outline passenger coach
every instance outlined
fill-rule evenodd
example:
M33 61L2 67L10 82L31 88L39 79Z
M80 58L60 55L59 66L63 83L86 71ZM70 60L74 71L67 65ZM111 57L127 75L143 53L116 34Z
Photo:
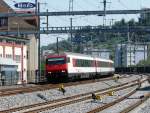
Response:
M63 79L61 78L68 79L74 79L89 78L93 78L97 76L108 75L112 75L114 72L113 62L112 60L108 60L91 56L87 55L72 53L63 53L65 54L55 55L49 55L46 59L46 76L48 80L53 79L51 78L60 79L58 78Z

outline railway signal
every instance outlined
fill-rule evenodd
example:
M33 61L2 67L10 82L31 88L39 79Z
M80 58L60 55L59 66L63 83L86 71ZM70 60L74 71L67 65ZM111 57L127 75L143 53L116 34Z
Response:
M118 81L120 77L119 75L114 75L113 78L115 82L119 82Z
M113 91L109 91L111 92L108 92L109 97L110 96L114 96L114 92Z
M95 102L95 100L100 100L102 103L102 97L103 99L102 95L97 95L94 93L92 93L92 98Z
M63 94L64 95L66 91L63 84L61 86L60 84L59 91L61 91Z

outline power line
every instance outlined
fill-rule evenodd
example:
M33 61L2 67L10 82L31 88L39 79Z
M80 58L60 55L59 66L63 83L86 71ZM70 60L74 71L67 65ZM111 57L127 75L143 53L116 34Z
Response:
M121 0L118 0L118 1L124 8L128 10L130 8L128 6L124 4ZM128 15L124 15L128 17L129 20L129 16ZM136 14L137 16L139 15L137 14Z
M83 0L84 2L90 6L95 7L96 7L96 4L93 4L93 2L91 2L88 0Z
M120 0L118 0L119 4L123 6L124 8L128 10L129 8ZM129 20L129 16L125 14L125 15Z
M120 0L117 1L126 9L130 9Z

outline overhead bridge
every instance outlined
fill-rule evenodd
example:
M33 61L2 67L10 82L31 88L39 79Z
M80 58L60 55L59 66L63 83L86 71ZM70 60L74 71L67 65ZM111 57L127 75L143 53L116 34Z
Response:
M53 12L47 12L31 13L14 13L16 12L12 13L0 13L0 17L14 17L14 16L18 17L22 17L35 16L65 16L80 15L94 15L103 16L105 14L112 15L113 14L137 14L150 12L150 10L148 9L144 10L108 10L107 9L106 14L105 11L75 11L69 12L69 11Z
M26 34L38 34L36 33L45 34L53 34L64 33L68 33L72 32L73 33L80 32L84 33L85 32L104 32L119 33L135 32L137 32L150 33L150 26L132 26L126 27L128 26L124 27L109 27L93 26L73 26L71 30L71 27L47 27L49 28L45 27L42 27L38 33L38 30L26 29L22 29L18 30L17 28L10 31L6 31L0 30L0 35L11 35Z

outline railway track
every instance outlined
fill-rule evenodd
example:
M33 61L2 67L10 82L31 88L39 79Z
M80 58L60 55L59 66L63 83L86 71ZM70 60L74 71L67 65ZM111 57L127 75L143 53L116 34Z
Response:
M121 111L120 113L127 113L133 110L139 106L143 103L150 98L150 93L146 95L141 99L136 102L130 106Z
M35 113L47 110L49 110L60 107L76 103L84 101L93 98L91 97L91 93L92 93L94 92L90 92L88 93L82 94L69 97L55 100L53 101L49 101L42 103L26 106L17 108L13 108L8 110L0 111L0 113L7 113L5 112L9 113L18 111L22 113ZM100 90L95 91L94 93L103 95L108 93L109 92L113 89L113 91L117 91L122 90L126 88L128 88L139 84L139 82L138 84L139 80L140 79L136 80L126 83L112 87L106 89ZM143 82L146 80L141 81Z
M104 105L96 108L86 113L95 113L100 112L108 108L113 106L118 103L119 103L124 100L131 96L131 95L135 94L137 90L136 89L123 96L118 99ZM127 113L131 111L132 110L137 107L145 101L150 97L150 94L146 94L148 95L144 96L144 98L142 98L142 99L138 101L134 104L126 108L119 112L122 113ZM141 83L146 81L147 80L143 80ZM140 88L140 85L137 87Z
M52 89L57 88L61 85L59 84L45 84L47 85L42 85L27 87L14 88L8 89L4 89L0 90L0 97L9 96L18 94L29 93L37 91L42 91ZM63 83L65 87L78 85L81 84L79 85L83 84L87 84L97 82L109 80L112 80L113 78L114 77L109 77L107 78L98 79L92 80L81 81L75 82ZM124 78L126 78L126 76L124 77L125 76L121 77L121 79Z

